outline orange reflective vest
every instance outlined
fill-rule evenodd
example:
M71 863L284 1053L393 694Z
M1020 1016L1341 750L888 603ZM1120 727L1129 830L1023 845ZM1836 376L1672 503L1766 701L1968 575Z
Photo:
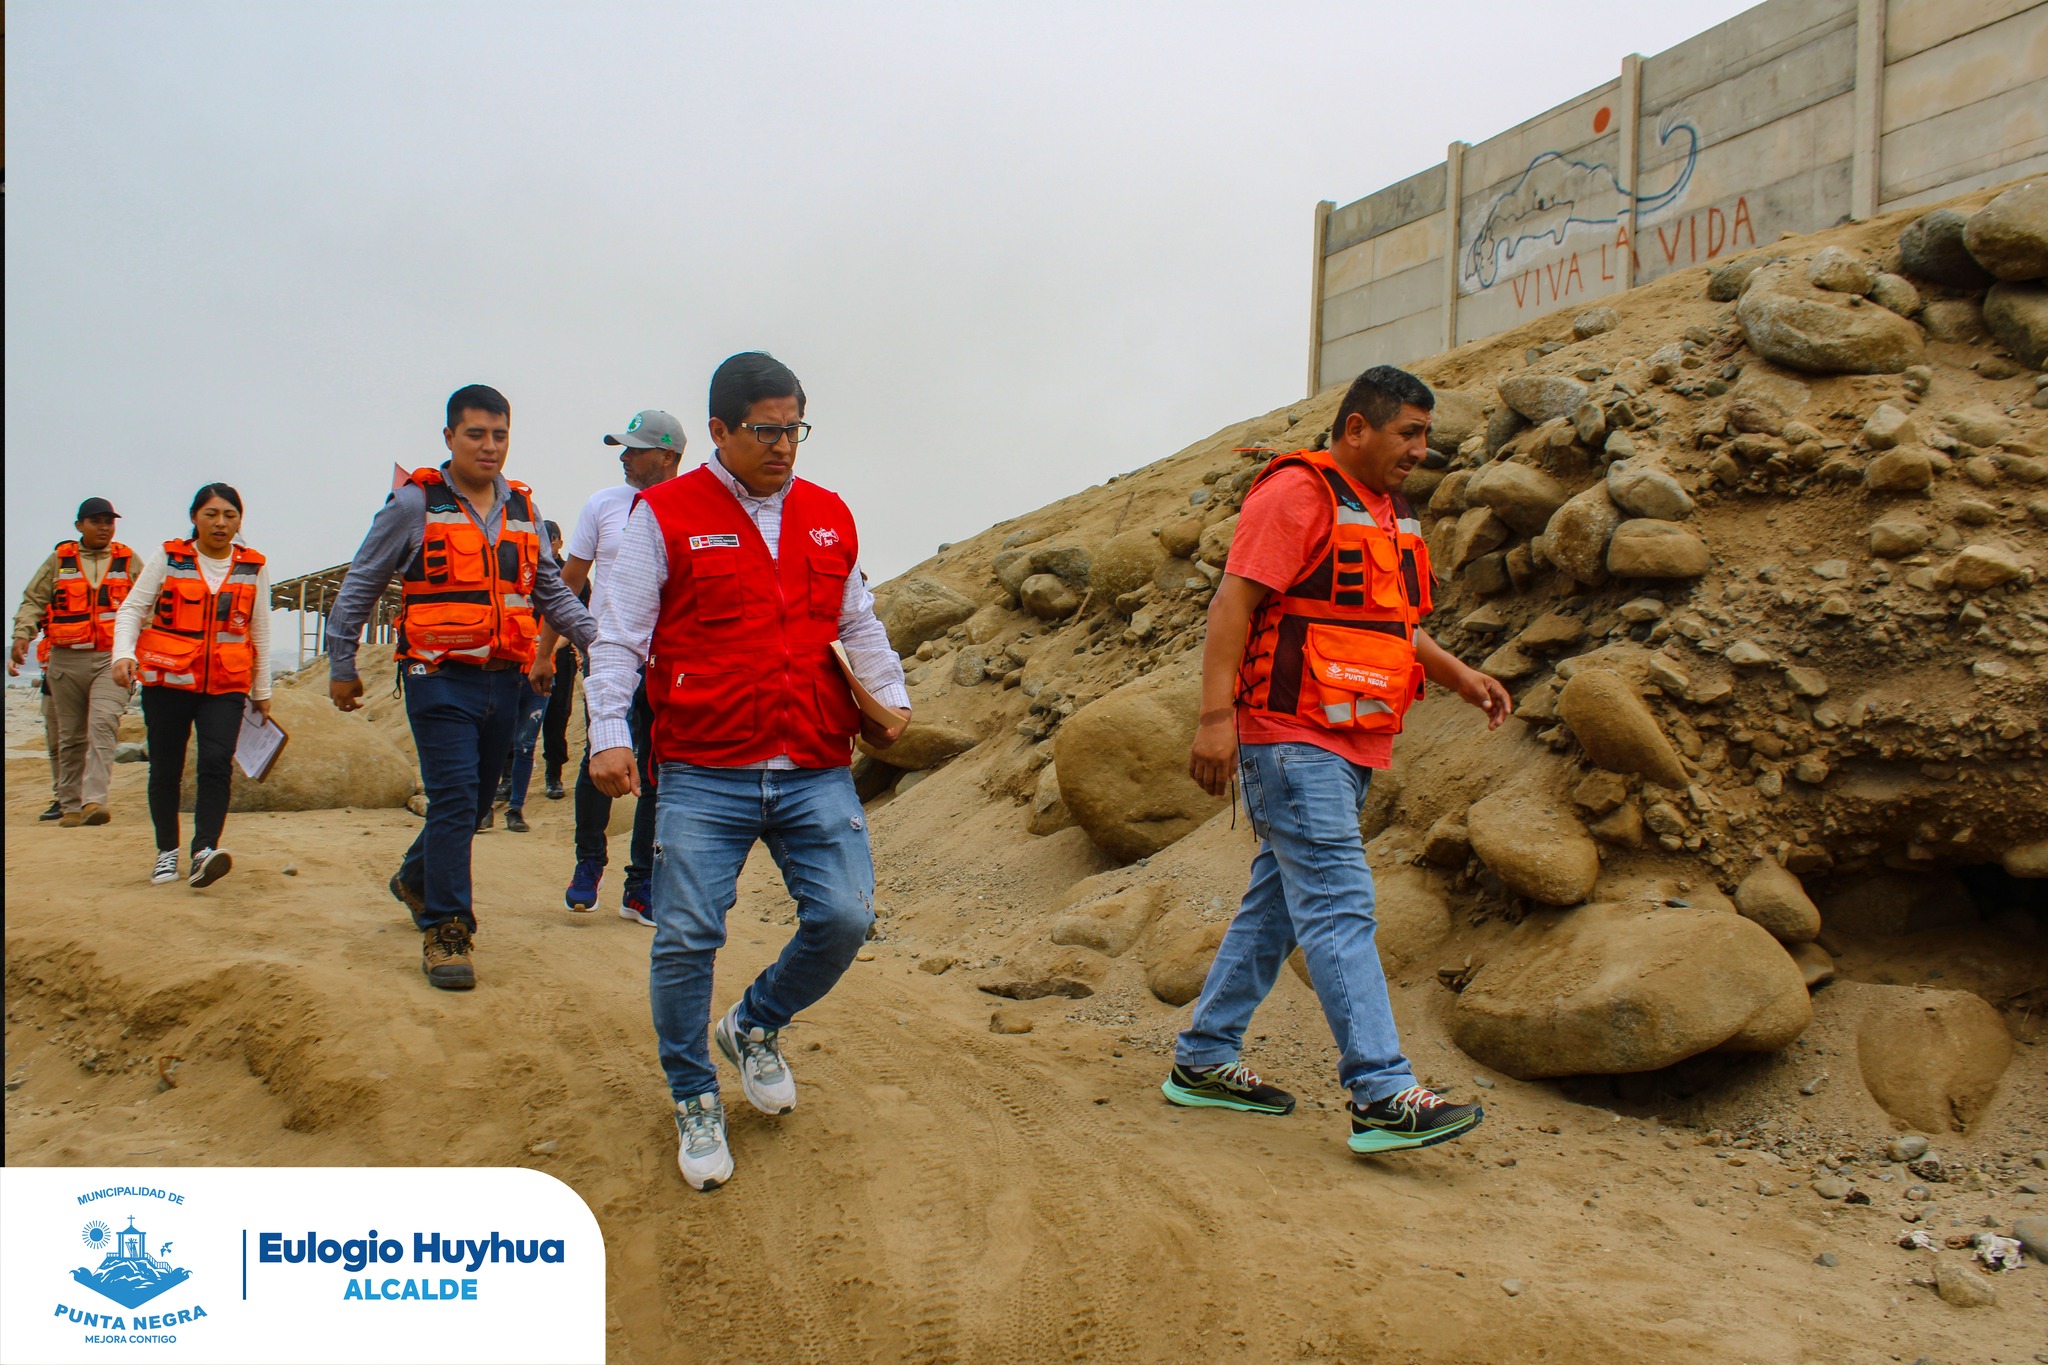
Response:
M540 536L528 486L511 480L499 535L491 542L438 468L414 470L408 481L422 488L427 498L422 546L400 575L403 599L398 656L432 664L448 662L476 664L505 659L525 666L534 660L540 624L530 599L539 564Z
M1383 733L1398 733L1410 704L1422 695L1424 673L1413 644L1418 621L1431 607L1427 551L1413 509L1398 492L1391 495L1396 525L1383 528L1367 509L1365 499L1326 450L1303 450L1275 457L1260 473L1252 487L1282 469L1298 465L1313 470L1328 487L1334 522L1331 538L1305 577L1284 591L1269 595L1254 614L1238 678L1238 703L1333 729Z
M209 588L198 563L198 553L191 539L164 542L167 559L164 580L157 595L152 623L141 631L135 653L142 684L210 694L247 693L254 680L255 652L248 633L256 612L269 607L257 602L257 581L266 557L244 545L234 544L228 572L217 592Z
M55 546L56 574L51 601L42 619L43 637L38 647L38 660L47 661L53 648L89 648L96 651L111 651L117 611L131 590L135 575L134 551L117 541L108 545L109 563L99 585L90 584L82 566L80 544L75 539Z

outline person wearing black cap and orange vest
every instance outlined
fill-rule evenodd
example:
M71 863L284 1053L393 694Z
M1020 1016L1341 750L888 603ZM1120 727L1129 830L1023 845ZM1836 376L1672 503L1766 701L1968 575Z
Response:
M133 551L113 538L118 514L107 499L95 497L81 502L75 523L78 538L58 544L30 582L15 620L9 672L18 674L37 631L43 634L36 653L43 667L57 732L56 801L62 826L103 825L110 819L106 799L120 716L128 701L127 689L115 682L112 669L115 619L141 567Z
M1349 1094L1350 1149L1367 1154L1426 1146L1468 1133L1484 1116L1478 1104L1452 1104L1420 1085L1402 1050L1377 949L1374 887L1358 823L1374 771L1389 766L1393 742L1425 678L1455 692L1497 728L1512 707L1506 689L1436 645L1418 624L1431 608L1431 572L1418 521L1399 489L1425 451L1435 397L1419 378L1389 365L1361 373L1340 402L1327 449L1277 455L1259 474L1245 498L1223 577L1209 609L1198 728L1190 759L1190 776L1218 797L1238 775L1259 845L1244 898L1217 952L1162 1089L1173 1104L1266 1113L1291 1112L1295 1098L1247 1069L1240 1054L1250 1019L1297 943L1340 1051L1338 1078Z
M509 403L489 386L469 385L450 395L443 438L451 458L438 468L417 469L389 496L349 568L329 617L330 697L339 710L357 710L363 690L355 665L359 633L394 575L400 577L404 600L396 662L429 803L424 825L388 885L423 933L422 970L438 989L465 990L474 986L471 847L513 742L528 667L533 665L542 618L586 649L596 631L589 613L560 578L529 488L503 477L509 444Z
M270 708L269 637L270 601L265 557L239 541L244 511L239 493L223 482L201 487L191 504L192 535L168 542L148 560L118 616L113 647L113 677L122 690L140 681L150 760L149 801L157 849L151 881L166 884L178 875L179 811L185 759L192 734L197 733L197 761L190 885L203 889L230 871L233 858L220 844L231 792L231 763L246 706L268 716Z

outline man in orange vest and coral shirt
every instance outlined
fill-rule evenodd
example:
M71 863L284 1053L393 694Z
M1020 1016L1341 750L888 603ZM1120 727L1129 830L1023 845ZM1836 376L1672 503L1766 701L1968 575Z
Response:
M1260 846L1241 905L1214 959L1163 1091L1174 1104L1268 1113L1291 1112L1295 1098L1246 1069L1240 1051L1250 1019L1298 942L1340 1051L1339 1080L1350 1094L1351 1149L1366 1154L1431 1145L1466 1133L1483 1117L1478 1105L1449 1103L1418 1084L1402 1050L1375 941L1374 889L1358 826L1372 774L1390 765L1393 739L1426 678L1454 691L1498 726L1512 707L1506 688L1438 647L1418 625L1431 606L1429 561L1415 514L1398 490L1425 452L1435 397L1418 378L1389 365L1360 374L1340 402L1328 449L1293 452L1269 462L1245 498L1224 575L1210 607L1199 727L1189 763L1192 777L1213 795L1223 795L1236 771Z
M58 736L56 796L63 826L103 825L110 819L107 800L111 764L129 691L114 681L111 668L114 621L143 565L134 552L114 539L117 514L109 500L93 496L80 505L75 523L78 538L58 544L28 586L14 624L9 673L18 674L38 629L44 637L37 654L43 665Z
M328 627L331 699L341 711L358 710L363 689L354 665L360 631L394 575L400 576L404 597L397 665L429 803L424 825L389 884L423 933L422 969L433 986L457 991L474 987L471 846L512 746L527 668L534 662L541 618L586 650L596 631L589 613L561 580L529 488L502 475L509 447L509 404L494 388L472 384L450 395L443 438L451 458L437 469L417 469L379 511L337 594Z

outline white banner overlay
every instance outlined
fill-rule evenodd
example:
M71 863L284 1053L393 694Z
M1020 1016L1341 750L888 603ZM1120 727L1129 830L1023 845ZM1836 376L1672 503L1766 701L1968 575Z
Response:
M576 1191L547 1174L518 1168L10 1168L0 1169L0 1362L159 1361L342 1363L432 1359L437 1365L604 1361L605 1251L598 1223Z

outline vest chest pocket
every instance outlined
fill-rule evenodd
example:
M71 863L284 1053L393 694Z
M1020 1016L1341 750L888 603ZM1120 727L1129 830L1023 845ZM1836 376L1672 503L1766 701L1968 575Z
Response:
M1376 631L1313 624L1308 627L1304 651L1309 679L1305 680L1303 700L1319 709L1321 722L1332 727L1374 732L1398 732L1423 675L1412 644L1404 637Z
M429 581L437 583L455 582L487 586L493 578L492 566L484 536L471 523L432 523L423 543L423 558Z
M845 585L850 569L843 557L831 554L811 553L809 557L808 587L809 613L813 619L835 621L840 617L844 600Z
M717 622L736 620L741 616L743 603L736 554L729 549L692 551L689 563L696 596L697 617L703 622Z
M198 633L205 630L209 594L203 582L190 578L172 578L165 581L160 591L157 606L157 624L176 631Z

